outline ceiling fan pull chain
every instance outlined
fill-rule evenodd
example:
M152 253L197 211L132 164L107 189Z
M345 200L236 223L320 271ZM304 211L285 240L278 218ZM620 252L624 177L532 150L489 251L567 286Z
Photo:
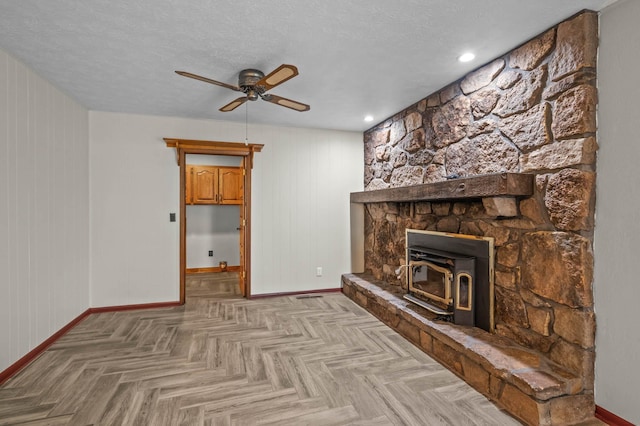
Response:
M245 107L246 105L245 112L245 145L248 145L248 104L250 103L246 102L245 103Z

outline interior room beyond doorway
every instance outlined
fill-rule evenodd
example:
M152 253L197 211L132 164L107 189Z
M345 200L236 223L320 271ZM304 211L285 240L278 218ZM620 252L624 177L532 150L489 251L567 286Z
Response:
M241 270L240 240L241 204L223 204L203 202L198 202L196 197L192 197L191 201L187 198L186 213L186 271L187 275L236 272ZM186 154L187 174L190 166L241 167L242 157L233 156L213 155ZM192 181L188 177L186 185L191 185ZM238 274L232 274L231 276L237 279ZM190 289L187 285L186 290L188 296ZM187 188L187 194L194 189Z

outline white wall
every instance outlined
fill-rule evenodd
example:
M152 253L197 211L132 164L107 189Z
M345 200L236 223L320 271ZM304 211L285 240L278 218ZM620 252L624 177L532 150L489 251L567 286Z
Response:
M596 404L631 422L640 424L640 407L637 387L640 383L640 343L639 318L640 284L637 264L640 240L640 132L637 124L640 117L638 74L640 67L640 28L637 21L640 16L640 2L627 0L619 2L601 12L600 23L600 47L598 73L599 97L598 164L595 244L595 303L597 319L596 352Z
M0 343L0 371L12 364L82 313L88 308L89 225L88 168L88 114L85 109L35 74L23 64L0 50Z
M221 261L226 261L228 266L235 266L240 265L240 234L238 229L240 217L240 206L236 205L186 205L187 225L186 246L187 268L200 268L217 267ZM213 257L208 256L208 251L213 251Z
M244 141L245 127L242 123L98 112L90 112L91 258L91 303L92 307L179 300L178 263L179 222L169 223L169 212L179 212L179 180L175 152L164 145L163 137L228 141ZM349 223L349 192L362 190L363 172L362 133L249 125L250 142L265 144L264 151L255 155L253 182L252 294L340 287L340 274L350 271ZM315 277L315 266L325 267L323 277Z
M265 127L249 134L260 134L260 139L256 143L265 143L264 151L257 155L253 176L252 271L252 294L286 292L341 287L340 275L351 270L350 231L350 192L363 191L363 176L364 156L362 132L321 131ZM316 277L316 267L323 267L323 277Z
M237 156L212 155L190 154L186 154L186 164L203 165L211 165L224 166L237 167L241 166L242 158Z

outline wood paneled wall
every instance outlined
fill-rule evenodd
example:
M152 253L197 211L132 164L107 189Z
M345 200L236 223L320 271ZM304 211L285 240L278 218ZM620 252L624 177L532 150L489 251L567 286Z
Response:
M262 152L257 155L253 176L253 204L252 287L254 294L303 291L340 287L340 275L346 271L351 271L350 222L350 193L363 187L363 158L362 133L349 132L291 129L287 131L266 128L260 133L266 144ZM322 267L322 277L316 276L316 267Z
M87 309L89 298L89 230L88 111L11 56L0 50L0 370L5 369Z
M205 140L242 141L246 131L244 123L90 111L91 202L91 307L174 301L178 299L179 222L169 223L169 212L179 212L179 177L174 150L166 148L163 137ZM362 133L259 125L249 122L250 143L264 144L263 151L255 154L252 178L252 291L254 295L323 289L340 287L340 274L350 271L349 193L363 189L363 150ZM323 267L322 277L316 277L316 267Z

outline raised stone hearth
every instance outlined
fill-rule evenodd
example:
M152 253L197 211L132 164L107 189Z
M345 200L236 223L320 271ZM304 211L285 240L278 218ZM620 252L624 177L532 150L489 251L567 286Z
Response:
M344 294L366 309L424 351L435 358L462 378L477 390L504 407L516 417L528 424L543 425L564 425L593 420L593 395L582 393L585 384L582 377L571 372L537 352L515 344L512 340L486 332L476 327L459 326L446 322L435 320L432 313L401 298L404 293L400 288L377 280L370 275L354 274L344 274L342 280Z

